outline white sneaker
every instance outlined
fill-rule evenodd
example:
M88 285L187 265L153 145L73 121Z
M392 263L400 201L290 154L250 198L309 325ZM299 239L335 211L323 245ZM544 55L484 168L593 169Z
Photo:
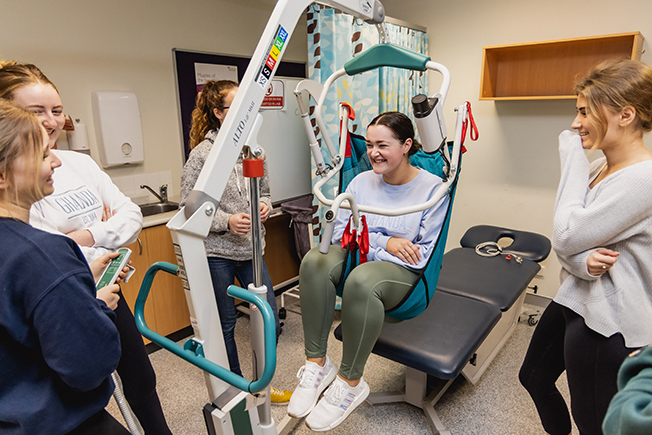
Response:
M337 369L331 361L327 355L324 368L315 363L307 361L305 365L301 367L297 375L299 379L299 384L296 388L289 402L287 411L290 416L296 418L302 418L312 411L315 406L320 395L323 391L335 378L337 374Z
M314 409L306 419L306 424L311 430L320 432L330 430L336 427L344 421L348 415L368 397L370 390L368 384L361 378L359 384L355 387L351 387L343 380L338 377L327 390L322 398Z

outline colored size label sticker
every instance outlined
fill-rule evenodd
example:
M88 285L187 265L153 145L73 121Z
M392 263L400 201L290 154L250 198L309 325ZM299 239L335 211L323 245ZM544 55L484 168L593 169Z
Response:
M255 80L261 87L265 88L271 79L272 73L279 59L280 55L289 35L287 31L283 27L279 25L276 35L273 42L270 47L267 58L266 57L264 64L260 68Z
M271 69L273 70L274 67L276 63L276 59L275 59L270 55L267 60L266 65L267 66Z

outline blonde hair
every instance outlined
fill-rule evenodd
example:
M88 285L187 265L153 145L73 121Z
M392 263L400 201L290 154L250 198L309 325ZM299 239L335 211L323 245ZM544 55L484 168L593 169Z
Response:
M221 120L215 116L213 109L223 107L224 105L224 99L230 91L239 87L236 82L228 80L221 80L219 81L210 81L206 82L197 98L196 108L192 111L192 116L189 147L192 149L204 140L205 136L209 131L221 128Z
M596 149L605 136L608 128L605 110L609 110L618 114L624 107L629 106L634 108L636 112L637 126L642 134L652 131L652 68L640 61L611 59L603 62L594 67L582 78L576 81L574 88L576 94L585 97L587 116L598 132L598 137L592 149Z
M39 170L43 156L43 141L42 126L36 115L5 100L0 99L0 171L4 174L8 188L12 188L13 192L7 190L5 194L5 201L18 204L18 187L14 182L14 170L16 161L21 157L26 156L32 157L32 165L34 176L33 190L26 199L34 203L45 197L38 183L39 177Z
M39 68L32 64L23 64L12 61L0 61L0 98L8 100L13 100L15 90L26 86L40 83L52 86L58 94L58 90L56 87L42 72Z

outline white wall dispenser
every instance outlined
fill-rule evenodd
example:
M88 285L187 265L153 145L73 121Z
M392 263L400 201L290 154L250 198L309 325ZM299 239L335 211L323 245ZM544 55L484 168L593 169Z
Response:
M74 130L68 131L67 133L68 139L69 149L72 150L85 153L90 155L90 145L89 147L87 128L86 124L80 123L80 119L76 119L74 123Z
M135 93L125 92L106 92L92 91L92 99L93 115L100 158L103 168L114 166L142 163L144 158L142 132L137 99Z

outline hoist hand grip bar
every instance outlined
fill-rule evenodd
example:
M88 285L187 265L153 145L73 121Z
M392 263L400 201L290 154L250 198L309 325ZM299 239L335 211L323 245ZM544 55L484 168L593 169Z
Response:
M257 381L250 381L232 372L228 369L218 365L200 355L195 351L187 349L171 340L153 331L147 326L144 316L144 307L155 276L161 270L176 276L180 267L166 262L158 262L151 265L145 275L134 308L134 315L137 327L143 336L178 356L212 375L237 388L253 393L261 391L267 387L273 378L276 366L276 349L275 332L276 328L273 314L268 303L256 294L235 286L230 286L226 293L232 296L253 304L258 308L262 315L264 326L265 365L262 375Z
M346 73L351 76L381 67L394 67L412 70L422 71L426 71L426 65L431 58L395 45L387 43L374 46L347 62L344 66Z
M335 224L340 206L342 202L347 201L352 214L354 228L360 229L360 212L356 201L352 194L345 192L338 195L333 202L332 206L325 214L326 223L319 250L323 255L328 253L334 231Z

